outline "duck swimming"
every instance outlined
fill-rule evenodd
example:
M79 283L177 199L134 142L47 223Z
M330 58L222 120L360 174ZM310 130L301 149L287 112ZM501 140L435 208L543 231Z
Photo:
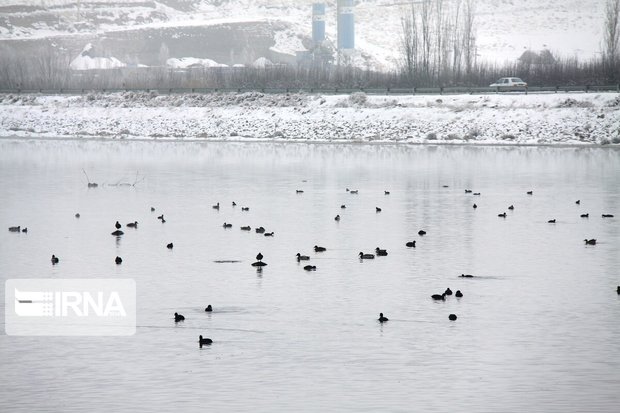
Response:
M548 223L556 223L556 219L550 219L552 220L548 220Z
M115 263L118 265L122 263L123 260L122 259L120 256L117 256L115 259Z
M596 245L597 240L595 239L586 239L584 240L586 245Z
M212 208L218 210L220 209L220 206L219 201L217 204L212 206Z
M271 233L264 233L264 236L267 237L272 237L274 236L274 232L269 232Z
M116 229L120 229L122 227L120 223L118 222L120 221L116 221L115 225Z
M453 321L457 320L457 316L454 314L450 314L449 316L449 320Z
M416 241L406 242L406 247L415 248L416 246Z
M175 322L178 322L186 320L184 319L186 318L182 315L175 312L174 314L175 318Z
M609 214L602 214L602 218L613 218L614 216L615 215Z
M126 224L127 227L133 228L137 228L138 227L138 223L139 222L135 221L134 222Z
M305 256L300 254L301 253L297 253L296 256L297 257L297 261L305 260L309 260L310 258L309 256Z
M58 263L59 262L59 258L54 255L52 255L51 259L51 263L54 265Z
M223 228L232 228L232 224L224 222L226 223L223 224Z
M427 232L424 230L420 230L418 233L418 235L423 236L424 234L425 236Z
M445 301L445 293L441 294L434 294L430 297L434 300L438 300Z
M9 232L20 232L21 230L21 226L13 226L8 228Z
M461 291L459 290L457 290L455 294L455 297L459 298L463 297L463 295Z
M380 315L378 321L382 323L385 322L389 321L389 319L382 314L384 313L380 313Z
M340 221L340 215L336 215L334 219L336 221Z
M174 246L172 242L170 243L168 243L166 247L169 249L173 249Z
M372 254L365 254L362 252L361 251L358 255L361 260L368 259L373 259L376 257Z
M498 214L498 217L506 218L507 216L508 215L504 212L505 213Z
M343 204L339 207L342 209L346 209L346 205L344 204Z
M322 252L326 251L326 248L325 247L321 247L316 245L314 247L314 251L317 252Z
M258 261L251 264L251 265L255 267L260 267L267 266L268 264L261 261Z
M380 249L378 246L375 250L376 255L379 256L387 256L388 254L387 250L383 249Z
M243 226L239 228L242 230L245 231L251 231L251 227L249 226Z
M453 293L451 289L449 288L447 288L444 293L446 295L451 296Z
M265 233L265 228L261 226L261 227L256 228L255 231L255 232L260 234Z
M304 270L309 271L316 271L316 266L310 265L306 265L305 267L304 265Z
M589 218L589 213L585 213L587 214L581 214L580 217L583 218Z
M474 276L470 274L461 274L460 278L461 277L466 278L473 278Z
M379 207L376 207L376 212L380 212L383 210Z
M205 308L205 312L212 312L213 310L212 311L212 307L210 304Z
M213 343L212 339L208 338L203 338L203 337L201 334L199 337L199 344L202 349L203 344L204 345L209 345Z

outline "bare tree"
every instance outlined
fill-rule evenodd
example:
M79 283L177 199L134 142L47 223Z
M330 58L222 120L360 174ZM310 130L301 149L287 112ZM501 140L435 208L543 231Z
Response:
M452 42L452 68L453 74L456 79L460 78L461 60L462 52L460 38L461 27L460 22L461 18L460 14L461 2L460 0L456 0L455 2L453 18L453 25L451 29L452 35L451 44Z
M463 46L463 51L465 63L465 70L467 75L470 75L475 62L476 54L476 38L475 15L475 10L476 4L475 0L465 0L464 9L463 32L462 36Z
M618 75L615 70L617 69L620 51L619 45L620 39L620 0L607 0L605 11L604 34L604 58L610 74L615 79Z
M434 71L438 80L440 78L443 62L445 44L444 33L444 5L443 0L435 0L434 15L434 52Z
M432 17L432 4L430 0L423 0L421 10L419 15L420 19L421 33L422 44L421 45L422 50L421 59L421 65L424 76L427 80L427 81L431 79L431 62L432 40L432 25L431 21Z
M401 17L401 28L402 30L401 45L403 53L403 64L406 75L409 82L413 82L417 71L418 55L418 40L419 42L416 19L416 10L412 4L410 9L405 15Z
M167 63L167 61L170 57L170 52L168 47L166 43L162 42L159 50L158 57L158 61L161 66L165 67Z

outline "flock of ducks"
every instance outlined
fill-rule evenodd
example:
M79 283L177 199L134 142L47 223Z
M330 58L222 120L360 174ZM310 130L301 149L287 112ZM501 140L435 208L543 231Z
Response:
M375 259L375 256L381 257L389 255L387 250L377 247L374 254L359 252L358 256L361 261ZM447 297L452 296L454 292L448 287L442 294L432 294L431 298L436 301L445 301ZM263 259L263 254L259 252L256 256L256 260L251 265L261 271L263 267L268 265ZM115 230L110 234L119 237L124 235L121 224L117 220L115 223ZM10 232L27 233L29 229L18 226L12 226L8 228ZM212 344L213 340L209 338L204 338L201 334L199 337L199 346L208 345ZM274 236L274 232L267 232L263 226L255 228L255 232L267 236ZM297 252L296 257L298 262L311 260L309 256ZM185 317L175 311L174 316L175 324L184 321ZM327 248L321 246L315 245L313 249L315 253L327 252ZM406 248L416 248L416 239L405 243ZM390 320L380 312L378 320L381 324ZM597 240L585 238L584 241L586 245L596 245ZM126 224L126 227L137 229L138 225L137 220ZM306 265L302 268L307 271L316 271L317 267L313 265ZM59 258L53 254L51 260L52 265L59 264ZM464 193L479 196L480 192L474 192L467 188ZM462 298L464 294L458 289L454 295L457 298ZM115 259L115 264L120 265L123 260L118 255ZM460 278L473 278L475 275L467 274L461 274ZM346 191L354 195L359 193L359 191L346 188ZM224 222L223 228L228 229L234 226L230 223ZM457 320L456 314L449 314L449 320L453 321ZM244 231L251 231L251 226L243 226L239 228ZM613 214L602 214L602 218L614 218ZM507 212L499 213L497 217L507 218ZM428 233L424 230L420 230L417 234L421 237ZM220 202L212 206L215 211L220 209ZM204 311L209 312L213 311L212 305L208 305ZM164 223L166 222L162 213L157 219ZM169 249L173 249L173 243L171 242L165 246ZM589 213L579 215L582 218L589 218ZM374 208L378 214L383 210L379 207ZM555 224L556 218L547 221L548 223ZM296 190L296 194L303 194L304 190ZM249 211L249 207L242 207L241 211ZM514 210L514 205L509 205L508 210ZM526 195L533 195L533 191L527 191ZM475 202L472 207L477 210L478 206ZM335 220L340 221L340 215L336 215ZM617 294L620 295L620 285L617 288ZM340 209L346 209L346 205L342 204ZM74 218L80 218L80 214L76 213ZM389 195L390 191L384 191L384 195ZM580 200L576 200L575 204L580 205ZM237 204L233 201L231 206L235 207ZM151 212L155 211L155 207L151 207Z

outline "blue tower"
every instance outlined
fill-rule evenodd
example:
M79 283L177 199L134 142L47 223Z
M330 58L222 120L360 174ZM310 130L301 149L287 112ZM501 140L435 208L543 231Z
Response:
M337 30L338 34L337 39L337 46L339 50L354 49L355 46L354 41L355 37L354 28L354 0L337 0Z
M312 6L312 39L315 45L322 43L325 39L325 12L326 8L324 3L314 3Z

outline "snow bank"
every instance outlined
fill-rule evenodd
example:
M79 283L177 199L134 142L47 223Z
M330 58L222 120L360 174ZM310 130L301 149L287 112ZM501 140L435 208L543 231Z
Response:
M70 64L70 68L74 70L82 70L105 69L110 69L127 66L124 63L113 57L94 57L94 49L91 43L88 43L81 52Z
M205 67L207 68L216 67L228 67L228 65L219 63L213 60L209 59L204 59L189 57L184 57L182 58L170 58L166 60L166 65L173 68Z
M253 62L251 66L254 68L261 68L261 69L265 68L269 66L273 66L273 63L268 59L264 57L260 57Z
M254 140L371 142L501 144L561 144L592 145L606 143L620 143L620 95L612 93L588 94L506 94L479 96L464 95L452 96L369 96L362 94L326 96L299 94L226 93L212 94L160 95L155 93L123 93L76 96L0 95L0 136L37 137L102 137L128 139L189 139Z

